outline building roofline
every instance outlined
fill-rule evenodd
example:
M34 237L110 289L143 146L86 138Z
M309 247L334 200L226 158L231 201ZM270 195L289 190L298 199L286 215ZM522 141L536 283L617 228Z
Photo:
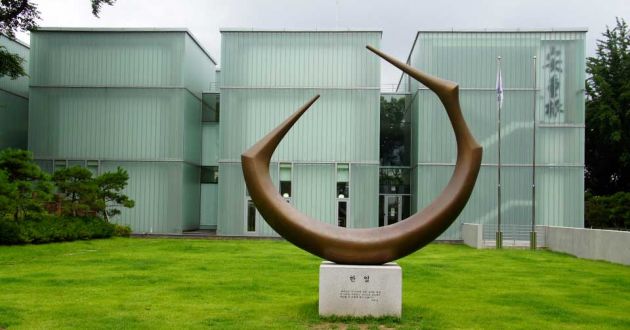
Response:
M215 65L219 64L202 45L192 33L186 28L116 28L99 28L77 27L39 27L34 32L115 32L119 33L130 32L146 32L150 33L169 32L175 32L186 33Z
M264 33L277 32L298 33L313 32L342 33L365 32L378 33L382 35L382 30L372 29L314 29L276 29L253 28L243 27L227 27L225 28L220 28L220 33L227 32L259 32Z
M417 33L450 33L467 33L465 32L473 33L484 32L505 33L509 33L522 32L526 33L553 32L587 32L589 28L585 27L569 27L567 28L484 28L462 29L451 28L449 29L425 29L417 30Z
M495 28L484 28L462 29L457 29L453 28L447 29L431 29L417 30L413 43L408 55L405 63L409 64L411 55L416 45L419 35L423 33L479 33L483 32L488 33L525 33L558 32L588 32L588 27L568 27L566 28ZM397 91L405 74L401 73L397 87Z
M6 38L26 48L30 50L30 45L29 45L22 41L16 38L14 38L10 37L4 33L0 33L0 35L1 35Z

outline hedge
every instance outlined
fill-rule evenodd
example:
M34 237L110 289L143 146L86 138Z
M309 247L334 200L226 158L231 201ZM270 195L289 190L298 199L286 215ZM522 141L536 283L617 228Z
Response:
M108 238L114 236L129 236L131 232L129 227L109 223L99 218L93 217L66 217L44 216L38 219L30 219L18 221L5 218L0 220L0 245L28 244L29 243L37 244L53 242L84 240L98 238Z

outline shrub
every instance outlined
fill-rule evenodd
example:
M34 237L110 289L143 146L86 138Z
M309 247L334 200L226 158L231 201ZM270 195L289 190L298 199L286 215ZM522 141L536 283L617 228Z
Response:
M585 197L585 227L608 229L621 229L626 230L630 229L630 192L620 192L607 196L594 196L587 193Z
M18 224L19 223L12 219L6 219L0 218L0 244L6 245L10 245L24 243L21 237L21 230Z
M130 237L132 232L131 228L127 225L117 225L116 223L114 230L114 236L121 237Z
M129 227L124 227L109 223L97 217L63 217L43 216L41 217L18 221L6 218L0 220L0 245L24 244L31 243L37 244L54 242L80 240L84 240L96 238L109 238L120 232L120 236L128 230L130 233Z

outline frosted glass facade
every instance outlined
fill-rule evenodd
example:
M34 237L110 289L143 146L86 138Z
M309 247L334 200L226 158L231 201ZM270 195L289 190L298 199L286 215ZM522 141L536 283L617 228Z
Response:
M419 32L408 61L412 65L430 74L458 82L463 113L473 133L483 147L482 167L471 200L456 222L439 238L444 239L461 239L459 230L462 222L480 223L496 228L498 211L497 186L498 144L496 88L497 56L501 56L501 68L504 85L504 100L501 112L501 183L502 191L501 212L502 222L507 230L527 232L532 222L532 163L534 156L533 134L535 121L536 143L535 147L536 181L535 219L537 224L582 227L583 223L584 117L584 84L585 74L584 45L585 31L487 32ZM456 153L455 139L446 114L437 97L423 86L404 74L399 85L399 92L407 92L412 101L413 127L412 143L413 147L414 210L421 209L433 200L447 183L454 168Z
M134 232L175 233L199 228L201 208L200 167L202 163L202 140L201 105L202 91L208 90L214 80L215 62L186 30L173 30L99 29L93 30L44 28L32 33L30 60L33 70L30 83L29 147L39 162L52 162L54 169L65 166L98 163L97 172L113 170L118 166L125 168L130 176L127 194L136 201L135 208L122 210L122 214L114 220L131 226ZM204 196L213 194L204 189Z
M377 225L377 211L372 212L378 200L379 123L380 69L378 59L365 49L367 43L379 47L381 32L362 31L309 32L297 31L257 31L223 30L222 35L222 50L220 144L219 215L218 235L276 235L256 212L252 221L248 215L248 201L240 168L240 154L281 122L314 95L321 94L320 98L285 137L272 158L277 170L278 163L288 163L291 168L291 193L288 201L305 214L331 224L338 224L340 202L346 203L345 224L350 227L368 227ZM339 164L348 164L349 173L349 197L340 199L337 193L337 169ZM272 169L273 181L279 186L279 174ZM248 230L247 221L256 227L255 231Z
M98 29L40 29L31 34L31 49L0 36L2 45L27 57L30 79L0 80L0 146L26 146L26 131L28 126L28 145L40 165L48 171L72 165L86 166L99 173L122 166L131 174L127 192L137 203L115 220L130 225L135 232L174 233L197 229L216 229L218 235L249 236L277 236L256 210L244 184L240 155L317 93L322 96L288 133L272 157L270 175L279 192L301 212L330 224L360 229L396 222L429 204L446 186L455 166L456 150L454 135L437 95L403 74L396 93L383 94L380 90L380 59L365 48L366 44L380 48L380 31L349 31L222 30L222 68L219 72L213 59L186 30ZM461 240L460 225L465 222L485 224L493 236L500 207L504 226L528 232L535 203L537 224L583 226L585 31L419 31L407 61L421 70L459 83L462 112L484 151L478 181L467 207L440 239ZM501 56L505 96L501 114L501 173L502 201L499 208L497 199L499 139L496 94L497 56ZM533 157L535 157L536 196L532 197Z

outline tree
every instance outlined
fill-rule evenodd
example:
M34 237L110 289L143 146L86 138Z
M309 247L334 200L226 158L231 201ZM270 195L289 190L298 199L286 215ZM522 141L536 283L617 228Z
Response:
M10 184L15 185L15 199L10 208L15 220L22 219L30 215L37 215L44 212L44 204L50 200L52 187L49 176L41 170L39 166L34 163L32 153L28 151L8 148L0 152L0 170L4 172L7 178L6 184ZM9 187L5 187L1 189L12 189Z
M92 172L85 168L77 166L61 169L54 172L52 179L57 188L57 194L62 197L61 204L62 212L67 215L76 216L82 215L104 209L105 205L99 200L99 190L97 184L92 176Z
M616 25L613 29L607 27L602 40L598 40L596 56L587 59L587 73L592 76L586 81L587 100L586 105L586 166L585 177L587 190L596 195L608 195L620 191L630 191L630 32L626 23L623 19L617 18Z
M119 206L130 208L134 207L135 202L122 193L127 184L129 177L127 172L119 166L115 172L106 172L94 178L91 171L83 167L75 166L73 167L57 170L53 175L53 180L57 187L57 193L62 198L61 203L63 213L67 215L76 216L83 216L89 214L100 215L107 220L111 217L120 213Z
M27 0L0 0L0 32L10 38L15 38L15 31L31 31L37 29L37 22L40 18L40 13L37 9L37 5L31 1ZM5 47L0 46L0 77L8 76L14 79L27 74L22 66L23 59L19 55L8 52ZM92 12L94 16L98 17L103 4L112 5L117 0L91 0Z
M102 202L103 207L100 212L106 220L115 215L120 214L120 210L115 207L117 206L121 206L129 208L133 208L136 203L122 192L126 186L129 178L128 173L119 166L115 172L106 172L99 176L95 179L99 192L99 197Z

